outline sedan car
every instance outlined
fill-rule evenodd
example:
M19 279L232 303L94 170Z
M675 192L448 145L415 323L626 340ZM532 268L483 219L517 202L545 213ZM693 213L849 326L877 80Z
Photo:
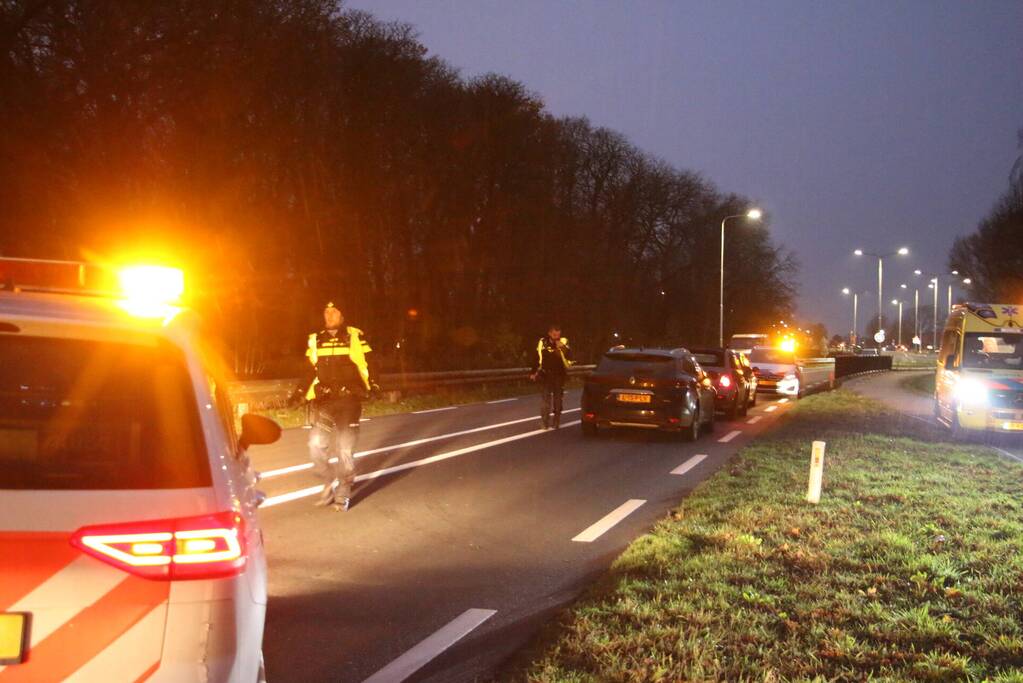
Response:
M747 414L749 405L755 400L756 380L751 368L744 367L742 354L736 350L718 347L692 349L692 354L711 379L716 392L715 406L730 419Z
M687 441L697 440L703 428L713 429L716 393L711 379L690 352L683 348L669 349L631 348L617 347L605 353L593 374L587 378L582 397L582 431L586 436L596 435L600 428L627 427L674 432Z

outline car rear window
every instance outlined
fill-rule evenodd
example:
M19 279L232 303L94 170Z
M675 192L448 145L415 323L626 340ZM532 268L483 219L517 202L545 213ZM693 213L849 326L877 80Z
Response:
M674 373L675 365L673 357L647 354L629 354L616 353L604 355L595 371L599 374L617 375L626 374L645 377L667 377Z
M0 336L0 489L79 490L192 488L210 485L211 477L192 387L182 353L169 343L149 346L77 339Z
M718 353L709 353L697 352L693 354L698 363L705 366L723 366L722 354Z
M793 353L777 349L756 348L752 350L750 359L752 363L790 364L794 364L796 360Z

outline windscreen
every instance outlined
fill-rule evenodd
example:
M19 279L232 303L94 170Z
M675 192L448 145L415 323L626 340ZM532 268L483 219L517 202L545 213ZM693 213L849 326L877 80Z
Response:
M698 353L694 352L694 356L697 362L702 366L709 366L720 367L724 365L721 353Z
M971 368L1015 370L1019 371L1023 370L1023 333L988 333L967 333L964 340L963 357L963 367Z
M760 348L756 348L751 351L750 357L751 363L755 364L759 363L780 364L795 364L795 358L793 353L784 351L780 349Z
M674 372L674 358L667 356L640 354L626 354L617 353L605 355L601 360L596 371L599 374L622 375L629 375L648 378L661 378L671 376Z
M81 490L190 488L210 485L210 473L191 384L181 353L169 344L153 346L58 338L0 336L0 489Z

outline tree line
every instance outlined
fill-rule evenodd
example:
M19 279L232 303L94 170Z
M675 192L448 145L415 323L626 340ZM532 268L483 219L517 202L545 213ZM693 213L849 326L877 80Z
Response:
M335 300L351 322L365 329L386 363L420 369L503 365L525 361L529 343L556 320L585 360L617 341L650 344L696 344L716 341L720 219L751 207L751 199L719 189L695 171L676 168L585 118L555 118L525 85L495 73L469 79L428 51L408 24L385 22L329 0L183 0L171 3L87 0L0 0L0 255L57 258L110 258L125 250L175 260L186 267L197 307L213 322L240 373L273 372L280 359L300 357L305 332L316 326L325 300ZM789 253L770 240L767 217L761 224L729 223L726 270L726 333L764 329L769 321L791 317L797 264Z
M948 262L950 268L969 275L972 279L971 292L977 301L1008 303L1023 303L1023 128L1018 134L1018 147L1020 154L1010 172L1008 187L985 217L981 220L973 233L956 239L950 252Z

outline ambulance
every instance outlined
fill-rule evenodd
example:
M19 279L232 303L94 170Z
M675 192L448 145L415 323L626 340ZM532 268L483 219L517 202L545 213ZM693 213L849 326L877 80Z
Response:
M957 435L984 432L1023 433L1023 305L966 303L955 306L949 316L944 329L937 363L934 412L937 419Z
M248 445L276 441L281 430L273 421L254 415L243 416L239 435L220 364L206 349L195 318L177 304L185 284L181 271L154 266L111 267L72 262L0 259L0 683L65 681L86 682L187 681L252 683L263 680L262 641L267 595L266 559L256 509L263 500L245 450Z

